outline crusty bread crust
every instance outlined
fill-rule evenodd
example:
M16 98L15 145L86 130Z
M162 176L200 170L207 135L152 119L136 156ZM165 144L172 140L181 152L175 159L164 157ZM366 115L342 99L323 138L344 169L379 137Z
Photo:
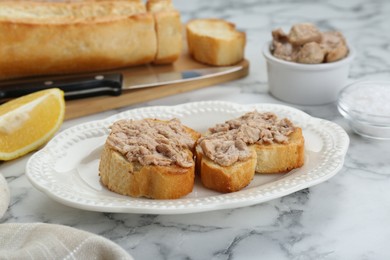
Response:
M281 173L300 167L304 164L304 139L301 128L296 127L292 133L288 136L288 143L284 144L275 143L271 144L258 144L250 145L251 156L246 161L239 161L229 166L222 166L214 162L204 155L202 149L199 144L195 147L195 151L187 150L188 158L194 160L193 154L196 153L196 160L193 166L185 168L176 165L164 166L160 166L152 165L144 166L137 162L130 162L121 154L114 150L106 143L101 156L101 161L99 167L101 182L110 190L120 194L135 197L144 197L156 199L175 199L186 195L192 191L194 183L195 169L200 177L202 183L205 187L216 191L225 193L238 191L249 185L256 173L264 174ZM200 134L191 128L185 127L186 131L191 135L194 141L199 140ZM165 121L154 119L161 122Z
M299 167L303 166L304 162L304 138L302 134L302 128L296 127L294 132L289 135L289 140L288 144L254 144L253 146L257 154L256 173L265 173L269 174L274 173L281 173L286 172Z
M193 166L186 168L175 165L164 166L150 165L143 166L138 162L130 162L121 154L113 149L106 143L103 149L99 166L99 172L101 183L110 190L117 193L133 197L145 197L155 199L177 199L190 193L194 185L195 171L194 150L186 150L189 160L194 161ZM198 132L188 127L184 126L185 131L191 136L195 143L201 135ZM153 119L161 123L167 123L163 120Z
M157 52L155 57L153 63L158 64L168 64L176 61L179 57L182 51L182 27L180 19L180 13L172 10L173 11L160 11L154 13L155 25L156 32L157 36Z
M105 146L102 153L99 169L101 181L109 190L124 195L135 197L144 197L156 199L175 199L186 195L192 191L194 183L195 167L183 168L175 165L169 166L154 166L156 165L143 166L135 162L130 162L117 152ZM192 152L188 155L192 157Z
M288 137L289 141L287 144L256 144L249 146L253 154L248 160L237 162L230 166L225 167L215 163L202 154L202 150L198 144L196 148L196 160L197 172L201 179L202 184L207 188L224 193L237 191L247 186L253 178L255 173L264 174L283 173L299 167L303 166L304 162L304 139L301 128L297 127Z
M91 25L85 24L42 26L23 24L0 23L0 31L16 30L8 37L3 37L0 52L2 59L0 63L0 78L10 78L29 75L35 75L63 73L72 73L94 71L148 63L154 60L156 45L156 41L151 14L139 14L128 18ZM20 48L18 44L14 44L22 35L25 40L22 44L28 48ZM117 35L116 31L128 30L125 28L133 28L126 33ZM145 38L145 43L133 40L137 38ZM41 42L45 42L43 52Z
M59 2L46 2L0 1L0 34L4 37L0 37L0 79L5 79L36 75L65 74L105 70L150 63L172 63L178 58L181 52L182 39L181 34L180 14L174 10L171 1L165 0L160 2L169 2L172 10L165 10L148 12L144 3L140 0L128 0L126 1L88 1L63 3ZM150 6L159 6L151 0Z
M203 63L216 66L224 66L236 64L244 58L244 50L246 42L246 36L244 32L237 31L234 24L220 19L196 19L191 21L186 25L186 29L188 48L190 55L196 60Z
M230 166L225 167L218 164L210 160L210 159L203 155L201 148L198 145L196 152L198 172L200 176L202 184L207 188L220 192L226 193L238 191L245 187L250 183L254 176L256 164L256 152L252 148L252 156L247 160L238 162Z
M148 0L146 7L149 12L153 13L155 21L155 26L157 37L157 43L158 43L156 56L153 62L156 64L164 64L171 63L178 59L181 53L182 49L182 26L181 22L180 13L176 11L173 5L171 0Z

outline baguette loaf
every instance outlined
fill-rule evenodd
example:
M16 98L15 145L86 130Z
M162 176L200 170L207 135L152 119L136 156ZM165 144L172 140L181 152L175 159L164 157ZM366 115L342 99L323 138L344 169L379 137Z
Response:
M236 64L244 58L244 50L246 42L246 37L245 33L237 31L234 24L218 19L196 19L191 21L187 24L186 29L188 48L190 55L196 60L203 63L216 66L223 66Z
M173 50L161 50L158 55L158 40L156 29L155 15L147 12L145 4L140 0L128 0L124 1L103 1L63 2L18 2L8 1L0 2L0 58L0 79L12 78L37 75L58 74L97 71L150 63L156 59L163 62L172 62L178 57L170 54L178 52L176 45L172 45ZM161 31L177 30L177 12L173 11L172 17L176 17L175 23L170 24L171 18L157 26ZM168 17L169 11L165 12Z
M244 115L239 118L228 121L223 124L219 124L209 130L207 134L199 139L196 150L198 172L201 178L201 182L206 187L221 192L231 192L240 190L250 183L255 173L282 173L302 166L304 162L304 140L301 128L293 126L291 122L287 119L279 120L273 113L264 113L252 112Z
M166 121L151 119L143 120L122 120L113 124L110 134L105 144L101 157L99 168L101 183L110 190L117 193L134 197L144 197L156 199L175 199L184 196L192 191L194 183L195 171L195 164L193 156L193 152L196 141L200 136L196 131L184 126L177 120Z

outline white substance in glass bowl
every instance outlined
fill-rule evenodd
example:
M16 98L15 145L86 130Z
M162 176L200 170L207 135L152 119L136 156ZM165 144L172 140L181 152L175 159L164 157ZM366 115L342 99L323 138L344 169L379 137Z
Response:
M364 136L381 139L390 139L390 82L380 81L361 81L352 84L344 89L339 95L338 104L338 109L343 116L348 119L350 124L354 131Z

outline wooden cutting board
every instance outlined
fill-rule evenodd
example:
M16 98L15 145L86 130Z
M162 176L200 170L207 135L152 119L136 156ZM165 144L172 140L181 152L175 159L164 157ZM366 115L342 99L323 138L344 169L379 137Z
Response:
M102 96L66 101L66 109L65 120L80 117L108 110L136 104L164 97L194 90L210 86L244 77L249 73L249 62L245 60L239 64L242 68L229 74L222 75L203 79L155 87L154 87L124 91L121 96ZM130 69L126 69L126 72L134 73L138 75L162 72L179 71L200 68L207 68L208 66L194 61L187 53L183 53L179 59L173 65L147 65L134 67Z

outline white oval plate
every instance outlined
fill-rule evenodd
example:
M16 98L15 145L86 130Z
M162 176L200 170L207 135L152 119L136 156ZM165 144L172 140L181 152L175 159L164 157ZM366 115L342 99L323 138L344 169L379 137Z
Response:
M151 214L179 214L248 206L284 196L327 180L338 172L342 167L349 143L349 138L345 131L335 123L312 117L301 111L287 106L272 104L261 104L241 105L233 103L214 101L182 104L177 106L169 106L149 107L131 110L116 115L103 120L84 123L65 130L58 134L42 149L34 154L27 163L26 170L27 177L35 187L60 203L73 207L87 210L103 212L140 213ZM149 117L163 119L178 118L184 124L200 132L204 132L213 125L239 116L248 111L256 110L261 111L271 111L282 117L288 117L297 125L302 127L305 140L305 163L303 167L283 174L256 175L249 186L238 192L223 194L205 189L197 179L192 193L182 198L174 200L155 200L143 198L133 198L117 194L108 190L100 183L98 173L99 158L111 124L118 119L127 118L140 119Z

